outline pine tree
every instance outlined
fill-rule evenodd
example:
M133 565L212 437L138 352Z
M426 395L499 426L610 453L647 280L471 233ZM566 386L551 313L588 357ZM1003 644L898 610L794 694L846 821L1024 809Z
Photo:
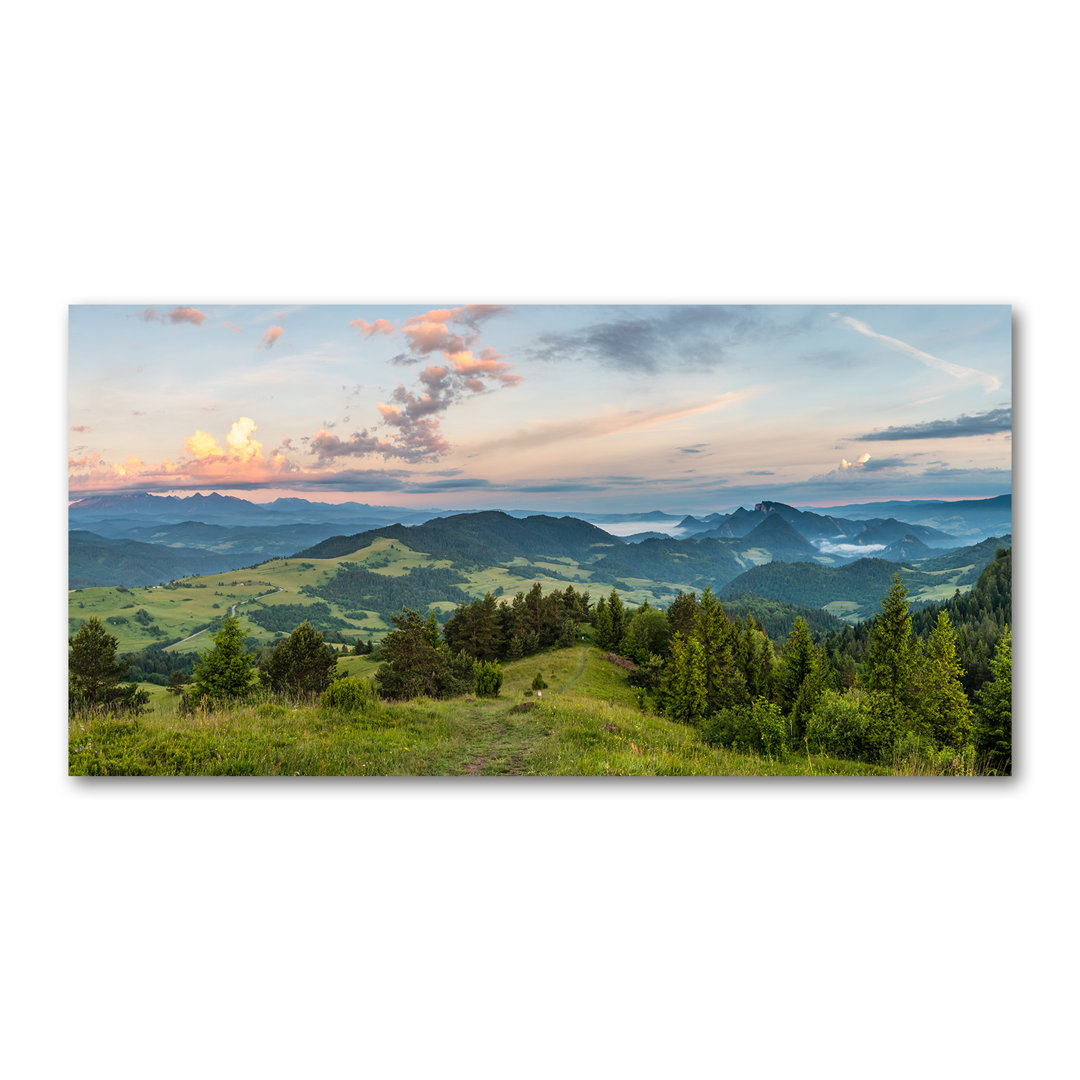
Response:
M1007 774L1011 772L1012 685L1011 670L1011 629L1006 629L996 646L990 665L993 679L982 688L976 698L976 709L978 717L978 747L980 752L986 755L988 765L995 770Z
M238 617L225 615L222 620L220 628L215 635L213 648L200 656L195 664L190 696L196 701L207 699L212 702L238 698L249 690L253 676L252 667L256 658L245 652L243 631Z
M595 641L597 646L603 650L611 650L614 646L615 642L610 609L602 596L596 606L596 626Z
M624 606L619 595L613 587L608 598L608 607L611 619L613 643L612 648L618 648L625 630L626 619Z
M929 729L928 733L939 748L947 746L960 750L971 745L974 733L973 715L962 683L964 673L957 656L956 639L948 614L942 610L927 643L923 675L923 685L918 701L920 716Z
M707 710L710 715L720 709L748 701L745 677L736 662L735 631L710 587L706 587L701 599L693 638L702 646L706 690Z
M700 641L695 638L685 639L679 634L672 641L670 658L662 687L662 697L665 711L672 719L689 724L701 724L709 714L707 693L705 651Z
M781 707L790 715L794 734L799 735L804 733L806 720L824 687L824 663L822 655L812 641L809 628L802 616L796 618L783 650L778 679Z
M335 650L324 643L323 635L306 620L291 633L289 637L276 645L269 659L260 670L260 679L272 692L298 698L313 698L323 693L334 679L338 660Z
M909 703L915 653L911 638L911 617L908 606L907 591L898 574L894 574L890 589L872 626L868 654L870 690L885 694L897 704L905 705Z
M107 706L117 712L140 712L149 699L149 694L133 684L126 686L119 685L130 676L131 662L116 660L118 639L107 632L98 616L91 616L69 640L69 708L74 711L88 710Z

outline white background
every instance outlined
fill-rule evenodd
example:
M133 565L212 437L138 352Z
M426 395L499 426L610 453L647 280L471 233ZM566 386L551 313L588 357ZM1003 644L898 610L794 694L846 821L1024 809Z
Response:
M1074 623L1076 304L1075 15L1063 4L936 3L903 4L350 4L23 5L6 16L4 234L7 454L3 715L5 1055L17 1076L682 1076L1060 1076L1073 1056L1066 1037L1075 1020L1076 705ZM1017 775L1011 782L540 781L82 782L66 777L64 714L67 303L359 302L994 302L1016 306Z

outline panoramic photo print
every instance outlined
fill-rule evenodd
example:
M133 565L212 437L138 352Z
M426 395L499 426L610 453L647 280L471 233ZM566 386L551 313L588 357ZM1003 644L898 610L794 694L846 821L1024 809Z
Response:
M68 658L70 775L395 775L520 776L737 775L1002 776L1011 775L1012 318L1009 306L229 305L79 305L69 308Z

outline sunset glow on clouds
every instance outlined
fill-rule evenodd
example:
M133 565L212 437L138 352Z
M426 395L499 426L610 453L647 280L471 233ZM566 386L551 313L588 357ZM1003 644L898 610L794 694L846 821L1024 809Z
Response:
M1007 307L756 308L451 305L436 307L243 307L200 304L157 308L77 307L71 309L69 485L72 497L98 492L219 490L266 498L293 491L311 498L450 507L657 508L704 511L772 498L807 505L924 497L986 497L1011 487L1011 320Z

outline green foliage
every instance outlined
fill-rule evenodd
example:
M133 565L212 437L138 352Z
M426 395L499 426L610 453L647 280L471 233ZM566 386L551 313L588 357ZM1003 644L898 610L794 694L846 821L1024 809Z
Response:
M998 772L1006 774L1011 773L1012 755L1012 689L1011 666L1011 629L1006 629L996 648L991 665L992 679L980 692L976 699L976 710L978 718L977 738L979 750L986 757L989 767Z
M336 651L324 643L323 635L306 620L293 631L286 640L278 643L259 673L261 683L274 694L283 695L299 700L317 698L329 687L335 676L338 659Z
M399 615L391 616L396 629L386 635L380 644L379 655L383 661L376 674L376 686L383 697L392 700L404 700L418 697L443 698L466 692L472 685L472 660L463 652L455 656L444 642L432 645L429 622L421 617L417 611L405 608Z
M349 715L362 714L368 703L370 695L369 685L365 680L354 677L344 677L332 681L322 694L320 702L323 709Z
M974 717L962 684L963 671L957 658L956 640L947 611L941 611L926 646L922 672L922 691L919 696L920 726L939 747L965 748L974 745Z
M898 704L905 703L910 695L914 658L914 648L911 638L911 617L908 606L907 590L898 574L894 574L880 613L874 621L871 631L868 659L869 663L868 682L871 690L884 694Z
M475 661L473 666L474 678L474 691L477 697L497 697L503 683L504 676L502 668L497 661Z
M807 716L805 738L808 749L814 754L852 760L866 760L869 754L869 716L864 706L865 692L855 689L844 693L832 690L824 690Z
M267 630L282 633L291 631L304 621L317 630L327 632L354 629L349 622L332 614L327 604L318 602L310 604L273 604L262 606L253 604L245 607L245 615L253 622Z
M411 567L404 575L394 576L377 573L355 563L341 563L333 575L322 583L303 585L300 592L327 600L344 608L373 610L388 620L403 608L422 610L439 601L469 602L469 596L459 587L463 576L460 571L433 567Z
M649 605L647 601L630 616L619 650L621 654L640 664L645 663L650 655L665 655L669 649L671 637L671 628L665 613Z
M538 671L531 684L531 688L534 690L542 690L548 688L548 684L544 679L542 674Z
M805 730L805 722L824 686L824 662L821 653L812 642L807 624L800 617L795 620L792 630L784 647L777 677L777 687L781 707L791 714L793 736L801 737Z
M595 607L595 642L600 649L607 651L615 647L615 639L611 612L605 600L602 596Z
M228 615L222 618L220 627L215 635L213 648L202 654L195 664L189 697L196 702L207 701L212 704L242 697L249 690L253 677L252 667L256 657L247 653L244 646L244 637L239 618Z
M117 638L107 632L99 618L91 616L69 640L69 711L79 714L94 711L107 711L117 714L139 714L149 700L149 694L134 685L122 686L122 682L130 676L131 660L116 660Z

